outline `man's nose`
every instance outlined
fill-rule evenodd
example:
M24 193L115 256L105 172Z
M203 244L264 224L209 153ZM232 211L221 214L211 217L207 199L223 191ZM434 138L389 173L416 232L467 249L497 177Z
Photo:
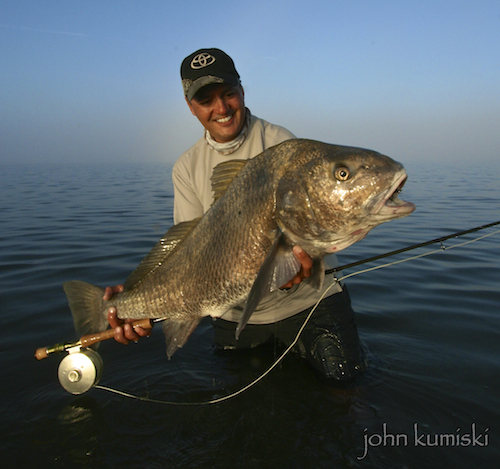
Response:
M222 97L218 97L215 103L215 108L216 113L221 114L226 114L229 108L229 107L225 101Z

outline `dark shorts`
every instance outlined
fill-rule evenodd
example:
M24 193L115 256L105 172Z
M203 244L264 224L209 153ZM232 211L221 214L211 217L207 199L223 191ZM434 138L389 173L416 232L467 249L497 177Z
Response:
M294 350L299 353L317 370L326 377L341 381L350 380L366 368L365 358L359 338L349 295L345 286L344 290L322 300L307 323ZM222 349L239 349L252 348L272 340L276 340L285 346L289 346L294 340L312 308L313 307L284 320L275 323L259 325L248 323L237 341L234 336L237 323L220 319L214 322L215 334L214 341L217 348Z

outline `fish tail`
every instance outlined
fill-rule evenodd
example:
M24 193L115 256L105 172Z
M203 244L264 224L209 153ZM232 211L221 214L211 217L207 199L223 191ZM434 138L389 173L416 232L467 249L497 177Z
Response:
M66 294L71 312L73 317L75 329L79 336L91 333L100 332L106 329L108 325L107 318L107 308L103 299L104 289L88 283L80 281L70 281L63 284L63 288Z

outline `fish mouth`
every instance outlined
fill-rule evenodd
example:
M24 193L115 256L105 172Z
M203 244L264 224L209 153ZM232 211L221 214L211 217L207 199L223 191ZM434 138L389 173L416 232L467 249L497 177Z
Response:
M375 205L370 216L367 224L353 232L349 235L355 237L359 240L364 238L368 232L376 226L390 220L407 216L415 210L415 205L400 198L399 195L407 179L407 173L403 170L395 177L394 183L385 191L380 194L380 199Z
M400 198L399 197L403 187L407 180L407 173L404 171L396 177L395 181L387 190L380 201L375 207L374 211L374 215L386 218L397 218L405 216L411 213L416 209L415 205Z

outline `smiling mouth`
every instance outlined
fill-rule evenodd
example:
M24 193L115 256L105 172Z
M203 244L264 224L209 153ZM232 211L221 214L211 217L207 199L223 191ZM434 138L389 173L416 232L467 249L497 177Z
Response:
M218 123L226 123L230 121L232 119L233 115L231 115L218 119L214 120Z

